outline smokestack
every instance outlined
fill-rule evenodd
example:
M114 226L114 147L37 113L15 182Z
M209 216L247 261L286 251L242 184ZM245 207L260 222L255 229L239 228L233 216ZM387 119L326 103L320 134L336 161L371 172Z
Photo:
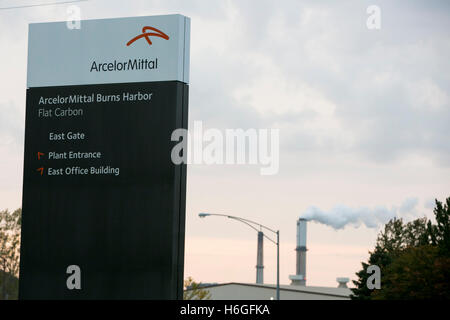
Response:
M264 235L263 232L259 231L258 233L257 250L257 256L256 275L256 283L259 284L263 284L263 268L264 270L263 261L263 239Z
M291 281L291 285L299 285L306 286L306 250L307 252L306 243L307 220L303 218L299 218L297 222L297 237L296 258L296 274L288 277Z

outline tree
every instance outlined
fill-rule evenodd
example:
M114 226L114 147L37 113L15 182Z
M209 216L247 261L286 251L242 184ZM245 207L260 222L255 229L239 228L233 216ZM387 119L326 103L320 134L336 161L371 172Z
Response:
M357 286L353 290L352 299L450 299L450 233L449 229L450 223L450 196L444 205L436 199L435 213L436 225L424 218L420 218L406 224L400 219L393 219L388 222L378 236L374 251L370 252L368 263L363 262L361 271L357 272L358 280L352 282ZM369 265L376 265L380 267L382 276L382 284L380 290L371 290L367 288L367 280L370 275L366 272Z
M408 223L404 224L402 219L394 218L388 222L378 236L374 250L369 253L368 263L362 262L362 270L356 273L359 279L353 282L356 288L352 289L353 294L350 298L357 300L366 300L371 299L372 290L367 287L367 281L370 275L366 270L371 264L380 267L381 273L384 274L386 269L399 254L406 248L413 245L424 244L428 243L425 235L427 227L425 218L418 219Z
M428 222L427 229L428 236L432 244L439 247L440 252L443 256L450 257L450 197L448 197L444 205L439 201L437 199L435 200L436 206L434 210L434 213L436 221L436 225L431 224L431 222Z
M416 247L410 247L406 249L386 268L383 283L380 290L374 290L371 296L372 299L393 299L397 300L404 299L450 299L450 258L443 257L439 255L439 248L435 246L427 245Z
M21 213L21 209L18 209L11 213L7 210L0 211L0 300L11 299L17 299L18 295L18 278L19 272L20 250Z
M201 287L201 283L197 283L190 277L188 277L188 279L184 281L184 289L183 299L186 300L208 300L212 297L209 291Z

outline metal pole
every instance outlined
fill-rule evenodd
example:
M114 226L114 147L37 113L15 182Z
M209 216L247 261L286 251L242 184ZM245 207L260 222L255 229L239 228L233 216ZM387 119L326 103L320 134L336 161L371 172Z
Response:
M250 220L234 216L227 215L223 214L203 213L199 213L199 217L202 218L209 216L220 216L229 218L237 220L244 223L253 229L258 232L258 243L259 241L259 235L265 237L269 240L277 245L277 275L276 296L277 300L280 300L280 296L279 267L279 247L280 243L279 236L279 230L276 231L258 223ZM272 239L268 237L262 232L261 233L261 228L264 228L276 234L277 236L277 240L276 242ZM252 224L259 226L260 230L256 229ZM257 267L257 282L258 280L258 265ZM261 281L262 279L262 272L261 274ZM261 266L263 265L261 262ZM259 242L258 245L259 248ZM262 253L261 256L262 259Z
M278 229L276 233L277 235L277 290L276 294L277 300L280 300L280 291L279 274L279 243L280 245L279 238L279 231Z

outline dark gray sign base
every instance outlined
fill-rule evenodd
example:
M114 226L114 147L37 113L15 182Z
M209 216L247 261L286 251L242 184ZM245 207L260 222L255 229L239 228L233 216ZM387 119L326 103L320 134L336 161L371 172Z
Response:
M73 86L32 88L27 90L23 199L23 210L19 299L182 299L183 279L186 172L186 165L174 165L171 160L171 151L176 142L171 142L171 133L178 128L187 128L188 85L177 81ZM77 285L74 273L67 269L70 265L80 267L80 289L72 288ZM60 100L75 95L86 101L81 103ZM59 97L55 100L43 102L42 97ZM151 94L151 99L137 99L144 94ZM95 97L93 102L88 102L87 97Z

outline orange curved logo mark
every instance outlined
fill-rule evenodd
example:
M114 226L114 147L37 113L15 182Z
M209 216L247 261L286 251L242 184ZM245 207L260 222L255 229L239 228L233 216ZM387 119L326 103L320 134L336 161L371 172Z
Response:
M142 34L139 35L131 39L127 44L127 46L129 46L137 40L141 38L146 37L145 38L149 45L152 45L152 40L151 42L150 36L154 36L162 38L166 40L169 40L169 36L167 35L163 32L155 28L149 26L145 26L142 30ZM150 30L155 32L146 32Z

